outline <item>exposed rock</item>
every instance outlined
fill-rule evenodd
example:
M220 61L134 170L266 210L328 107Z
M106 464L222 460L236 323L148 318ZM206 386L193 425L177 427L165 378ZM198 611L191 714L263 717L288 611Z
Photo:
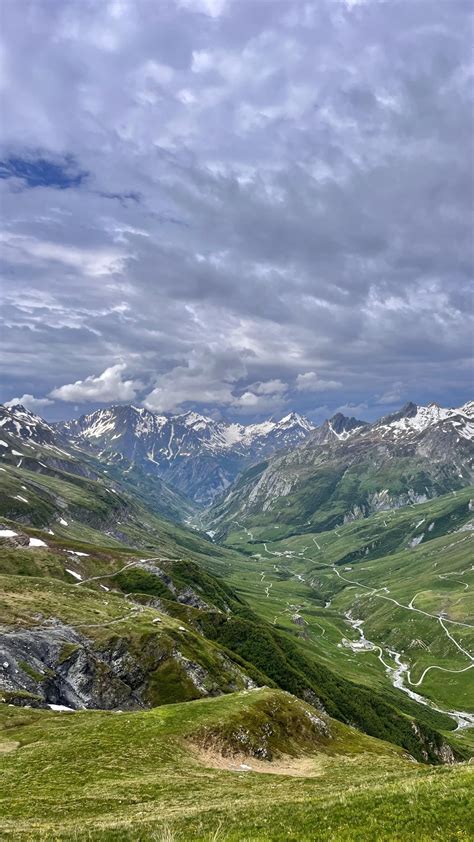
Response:
M31 694L39 704L58 704L73 708L126 709L147 708L155 697L150 689L157 686L161 704L163 700L160 689L160 667L173 661L190 680L200 695L218 695L222 693L255 688L255 683L226 655L218 651L214 652L215 668L212 676L207 667L188 657L176 647L166 628L157 625L152 627L149 634L143 634L137 641L126 636L112 634L105 640L93 641L53 617L40 628L3 630L0 634L0 690L11 696L15 704L26 694Z

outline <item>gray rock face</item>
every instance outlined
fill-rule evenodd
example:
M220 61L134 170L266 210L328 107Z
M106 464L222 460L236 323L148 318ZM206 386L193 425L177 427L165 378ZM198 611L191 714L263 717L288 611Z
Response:
M196 696L217 695L255 686L254 682L225 654L218 651L214 652L214 663L210 666L207 660L204 665L186 656L169 636L153 623L151 631L141 636L138 643L126 636L113 634L105 639L91 640L69 626L57 622L28 630L11 628L0 630L0 695L17 704L28 703L38 706L61 705L75 709L118 709L129 710L149 707L153 702L152 686L159 690L160 704L165 700L160 690L160 681L168 682L166 677L159 677L162 666L172 671L175 681L189 679L196 689Z
M24 631L11 630L0 633L0 663L9 664L0 671L0 689L9 693L27 692L32 694L45 704L59 704L76 709L85 708L98 708L111 709L119 706L128 709L145 706L142 696L145 682L145 673L127 652L124 644L100 652L93 648L90 641L68 626L59 625L53 628Z
M422 732L416 723L412 722L412 729L415 736L422 746L421 753L425 762L429 762L430 758L430 755L434 755L442 764L451 764L456 762L455 756L451 747L445 743L441 743L441 745L436 744L428 739Z

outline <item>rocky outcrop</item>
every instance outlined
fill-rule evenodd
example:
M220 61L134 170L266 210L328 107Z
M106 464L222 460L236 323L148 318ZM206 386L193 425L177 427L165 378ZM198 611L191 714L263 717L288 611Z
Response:
M325 718L306 708L301 701L287 694L280 694L275 699L256 703L251 709L246 709L226 723L202 728L197 734L193 735L193 739L201 748L213 750L225 757L244 755L260 760L270 761L285 753L295 754L305 750L314 750L318 745L325 744L332 738L330 724Z
M9 630L0 634L0 692L14 696L18 691L30 693L37 697L45 704L58 704L76 709L85 708L98 708L111 709L119 707L132 709L145 706L142 696L145 674L136 659L132 658L124 645L117 645L102 651L95 649L89 640L70 627L63 625L54 628L19 631Z
M123 635L112 635L104 640L91 640L69 626L57 623L49 627L41 627L28 630L6 629L0 632L0 697L20 704L29 699L36 705L61 705L75 709L93 708L106 709L130 709L145 708L155 703L164 703L189 698L189 686L194 687L192 698L230 692L255 686L253 681L223 653L215 651L211 660L204 652L205 665L189 657L178 648L174 639L157 627L137 640Z
M433 738L423 732L417 724L413 721L412 726L412 730L417 740L421 746L421 754L425 762L433 762L433 759L437 759L441 764L452 764L456 762L456 758L451 746L439 739Z

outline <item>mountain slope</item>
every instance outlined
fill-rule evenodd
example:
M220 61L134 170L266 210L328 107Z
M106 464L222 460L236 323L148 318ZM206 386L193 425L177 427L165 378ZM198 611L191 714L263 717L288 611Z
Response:
M96 454L72 440L68 435L18 404L11 408L0 406L0 471L5 482L8 473L13 481L13 490L19 490L22 471L26 471L40 495L42 486L46 489L49 477L52 481L66 477L68 482L86 488L88 482L93 484L97 481L104 486L104 494L115 494L114 483L134 497L145 502L159 514L174 521L180 521L191 515L195 509L190 500L169 486L160 478L141 471L140 466L128 462L123 458L118 466L113 463L107 464ZM0 511L8 517L22 517L27 511L23 495L13 494L1 496ZM36 520L38 526L45 522ZM0 495L3 486L0 482ZM33 480L32 474L38 475Z
M11 647L12 626L34 633L35 640L17 641L18 630L14 631L16 659L30 665L17 690L39 693L30 680L42 672L37 659L44 656L44 669L56 674L62 700L83 699L76 687L76 695L61 695L70 670L88 673L95 675L130 657L133 671L110 675L110 683L115 689L117 678L134 692L123 687L116 699L137 698L133 676L138 669L141 701L170 699L162 692L149 696L148 683L160 665L156 660L142 665L141 656L149 647L170 666L178 698L193 698L188 679L177 677L173 649L178 646L180 671L185 660L194 677L207 676L210 683L201 685L225 693L232 683L226 661L219 667L221 656L238 666L246 680L275 685L313 702L341 720L356 724L373 735L400 742L414 755L436 758L439 747L437 735L413 741L413 723L421 736L429 729L448 729L452 724L448 718L425 710L386 687L386 683L367 687L353 674L348 682L341 659L330 660L313 645L301 644L299 622L279 629L275 613L269 616L273 578L262 584L269 572L261 559L251 564L243 556L209 541L205 536L163 519L119 480L110 480L109 468L102 468L97 457L54 438L40 445L29 434L26 448L15 425L14 432L4 432L6 444L0 476L0 510L5 520L1 528L3 589L7 596L3 613L7 618L10 604L15 610L6 633ZM168 633L163 649L155 645L151 609L165 614L192 631L182 634L193 647L187 650ZM370 559L400 549L397 528L389 528L383 539L373 538L368 544ZM442 518L432 518L433 529L424 529L420 541L430 540L452 528L457 518L448 508ZM330 436L330 443L316 446L322 449L344 447L369 431L352 424L345 439ZM245 584L256 569L260 587L260 601L248 604ZM103 648L77 637L76 625L98 629ZM57 660L67 643L79 646L78 653L65 666ZM368 545L355 543L347 551L365 558ZM311 595L321 602L326 585L317 575L319 596ZM419 525L408 530L409 540L418 542ZM221 577L219 581L203 578L203 568ZM104 698L96 687L92 696L96 703ZM263 542L271 525L261 524ZM233 592L225 583L236 576ZM86 633L87 640L95 641L96 632ZM51 632L63 638L51 644ZM116 613L123 607L123 627ZM272 567L276 565L271 549L268 554ZM83 600L74 599L77 592L84 592ZM136 639L144 621L143 638ZM272 537L285 538L283 529ZM339 437L345 430L337 424ZM106 704L114 705L114 694ZM115 646L119 631L120 647Z
M279 686L324 707L333 715L367 730L372 734L402 742L412 754L436 758L442 739L435 736L413 741L412 720L388 698L367 693L326 668L321 662L310 663L305 654L297 651L290 636L282 635L250 610L243 599L219 583L203 578L202 568L226 572L238 566L239 558L197 533L159 517L143 502L105 472L98 474L99 462L81 461L81 451L62 452L58 445L23 447L28 456L16 457L10 444L0 476L0 501L4 522L0 529L2 589L7 598L1 616L12 616L4 630L7 663L12 659L28 664L26 676L18 666L16 690L38 694L38 674L52 678L46 686L58 703L126 704L126 699L157 702L171 699L164 692L177 692L177 698L192 698L197 691L193 676L203 688L224 692L248 680ZM157 643L149 607L173 617L178 624L178 642L169 631L163 644ZM415 708L408 713L415 717L420 735L438 727L449 727L449 720L417 717ZM96 681L107 674L112 695L103 694ZM35 470L45 452L55 466ZM74 646L73 660L62 660L63 649ZM162 661L165 675L152 684ZM84 674L90 678L84 690ZM151 650L151 660L142 659Z
M355 423L351 418L344 428L344 419L337 419L340 431L337 435L331 422L311 434L303 444L288 453L274 456L268 462L252 468L242 475L224 498L217 502L207 515L207 523L220 535L230 530L232 521L238 520L250 527L278 524L286 533L330 528L373 512L423 501L469 485L474 479L474 406L472 402L458 409L445 410L435 406L423 407L407 404L401 411L372 424Z
M227 547L156 513L161 479L146 474L131 453L111 458L17 408L2 417L0 479L0 757L6 813L1 832L30 839L130 838L215 838L217 814L225 824L224 839L313 838L315 825L325 837L357 840L462 838L470 822L469 767L461 761L472 753L472 561L473 515L472 489L465 487L470 465L469 407L454 411L410 407L372 426L338 416L308 434L304 445L251 469L236 482L233 493L240 503L267 470L282 464L303 483L280 497L290 503L287 520L271 495L265 510L228 520ZM315 472L321 483L310 502L325 531L317 531L303 517ZM423 467L431 498L412 484ZM447 483L450 493L435 497ZM331 516L341 525L329 530Z
M114 406L82 417L77 420L58 425L59 430L82 445L87 444L103 460L124 470L123 460L127 461L147 474L165 479L171 486L201 505L208 504L233 481L243 466L276 451L299 444L314 428L308 421L294 412L277 422L271 421L245 426L241 424L219 422L192 412L170 417L162 416L144 409L131 406Z
M390 695L416 699L417 704L432 704L447 711L453 709L460 724L474 723L473 596L474 488L467 488L418 505L374 514L328 531L284 537L279 529L267 530L256 527L246 531L236 525L228 538L229 544L245 553L246 558L228 574L228 581L254 610L278 629L293 630L301 650L322 660L335 673L378 690L391 687ZM462 735L470 733L463 726Z

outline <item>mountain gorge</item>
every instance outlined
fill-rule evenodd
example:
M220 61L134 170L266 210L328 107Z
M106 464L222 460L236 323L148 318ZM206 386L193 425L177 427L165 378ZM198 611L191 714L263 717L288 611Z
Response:
M303 441L314 428L310 422L296 413L291 413L277 422L272 420L246 426L236 423L226 423L207 418L194 412L168 417L133 406L115 406L108 409L96 411L77 420L58 425L58 430L82 446L88 446L105 461L118 466L125 459L149 475L157 476L201 506L208 504L229 486L243 467L281 449L292 447Z

